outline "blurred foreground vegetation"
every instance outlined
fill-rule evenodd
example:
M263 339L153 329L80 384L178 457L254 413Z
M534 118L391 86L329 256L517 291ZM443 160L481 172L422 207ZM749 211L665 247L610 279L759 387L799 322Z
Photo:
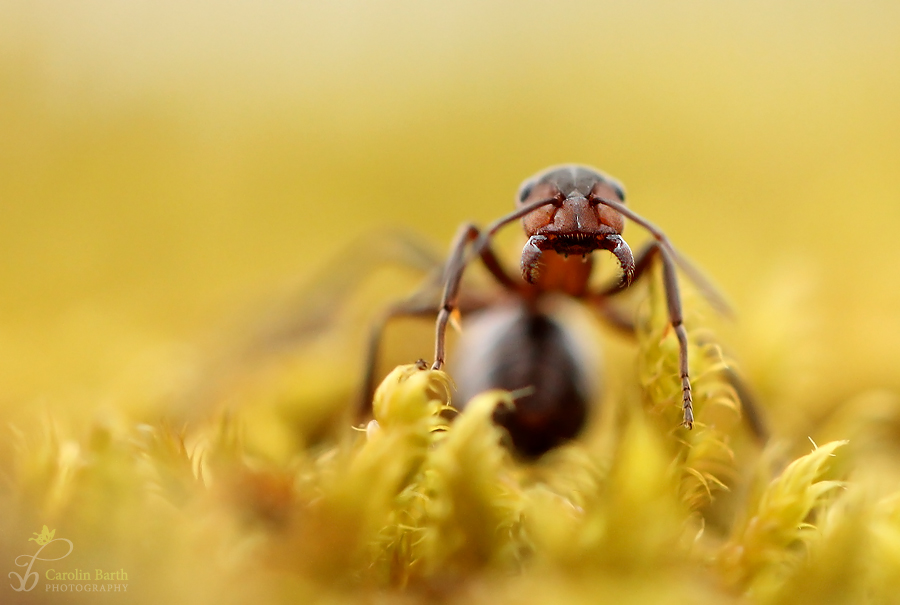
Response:
M53 418L46 418L41 431L14 430L2 497L4 561L29 551L23 537L42 526L76 545L74 554L53 570L114 569L127 573L127 602L459 602L569 603L574 601L756 603L894 603L900 572L900 505L894 444L900 413L896 400L882 398L845 410L839 426L849 439L799 445L776 439L762 448L741 420L742 403L721 372L730 362L689 316L692 350L696 424L690 433L681 427L678 351L658 288L651 288L638 336L637 384L608 396L603 414L584 438L528 464L513 459L491 417L495 405L513 405L511 394L491 391L476 397L460 415L447 408L453 386L448 375L410 365L395 368L374 395L374 421L355 431L340 409L330 437L321 437L314 415L296 410L303 401L268 396L265 402L233 401L231 414L218 413L179 429L166 423L96 422L86 439L68 437ZM73 592L85 582L62 582L40 576L35 593L16 593L17 602L97 602L95 592ZM64 597L53 586L68 585Z

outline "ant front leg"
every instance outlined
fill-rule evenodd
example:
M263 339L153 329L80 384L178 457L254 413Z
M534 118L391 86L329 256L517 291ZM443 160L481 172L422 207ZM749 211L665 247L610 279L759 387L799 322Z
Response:
M667 248L657 241L653 241L644 249L640 252L634 264L634 271L633 280L638 280L650 265L654 257L659 256L662 262L663 274L663 280L669 320L679 342L679 370L682 388L683 425L688 429L692 429L694 420L692 392L688 366L688 342L687 335L683 322L683 314L680 293L674 259ZM592 296L593 300L602 301L607 297L625 289L622 283L617 283Z
M650 245L650 251L657 250L662 261L663 279L670 323L675 333L679 343L680 376L682 385L683 403L683 423L686 428L692 429L694 420L693 414L692 393L688 365L688 344L687 333L683 323L683 314L681 300L674 259L666 248L655 242Z
M504 226L523 217L541 207L556 202L558 197L552 196L522 206L492 223L482 232L474 224L464 224L455 237L445 271L445 284L436 324L435 360L431 369L441 369L445 360L445 336L447 323L458 306L459 290L463 272L476 253L490 272L501 285L509 290L522 293L527 286L523 283L511 277L503 268L490 245L491 238ZM471 242L472 246L468 257L465 250Z
M723 371L723 378L734 390L741 405L742 415L747 426L756 441L762 446L768 441L769 432L762 408L751 388L738 372L727 366ZM632 317L609 303L609 298L625 289L624 280L618 280L600 291L589 295L588 299L611 327L632 337L637 333L637 328ZM659 244L650 244L639 253L635 263L635 279L645 272L660 249ZM683 361L682 368L687 364Z
M472 252L479 255L484 265L500 284L508 289L517 291L522 287L503 268L489 243L490 230L486 238L474 224L464 224L459 230L454 240L445 271L445 285L439 309L436 323L435 360L431 369L440 370L445 360L445 338L447 323L458 308L459 292L463 273L469 261L465 253L469 244L475 242Z

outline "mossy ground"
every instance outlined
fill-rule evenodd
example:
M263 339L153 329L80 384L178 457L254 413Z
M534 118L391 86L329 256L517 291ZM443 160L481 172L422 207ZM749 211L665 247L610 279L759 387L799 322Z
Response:
M313 439L313 422L302 414L264 413L232 403L232 412L210 411L182 428L109 417L80 438L48 416L40 429L11 429L4 467L1 560L9 562L35 548L26 540L45 525L76 546L72 555L55 569L121 569L128 573L128 602L493 602L889 603L900 599L900 492L873 469L880 455L872 447L885 425L866 414L846 423L849 439L820 443L755 442L741 419L741 403L722 371L731 362L688 314L697 422L692 432L680 427L677 349L658 290L653 288L640 316L634 388L605 397L608 409L583 438L530 463L520 462L504 448L502 431L489 421L494 406L513 404L508 392L485 393L449 422L451 378L443 373L400 365L381 384L374 399L375 420L362 430L342 416L329 436ZM43 576L34 592L4 594L22 602L57 602L62 597ZM96 602L97 594L67 593L68 601Z

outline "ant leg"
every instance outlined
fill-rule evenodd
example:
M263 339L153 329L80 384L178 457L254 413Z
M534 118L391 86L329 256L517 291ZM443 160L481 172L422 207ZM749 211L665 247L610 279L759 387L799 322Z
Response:
M382 313L372 325L367 343L363 377L358 396L358 419L363 419L369 415L373 396L375 389L376 374L380 345L385 329L390 321L400 318L433 318L438 312L438 305L430 295L431 287L427 286L409 297L391 306ZM484 308L490 304L490 299L468 294L459 304L459 308L466 313L477 311Z
M658 255L662 259L663 273L663 279L670 324L674 330L679 343L679 357L680 365L679 370L682 386L683 425L689 429L693 426L693 418L692 395L688 367L688 345L687 334L683 324L683 316L680 295L674 261L668 248L658 241L653 241L638 256L635 262L633 280L637 280L644 273L654 257ZM608 296L622 290L621 284L607 288L600 292L589 297L592 301L602 300Z
M373 394L375 389L375 376L380 344L387 324L393 319L405 317L432 317L438 312L435 304L422 304L415 295L413 297L392 305L373 323L367 342L363 382L360 387L357 409L358 419L364 419L370 414Z
M323 263L318 272L301 287L296 287L281 300L274 303L264 316L264 321L249 327L250 339L242 345L242 354L247 357L252 356L265 357L295 347L334 326L336 318L344 307L344 303L360 285L377 271L389 267L398 267L409 270L414 274L429 274L425 282L435 289L434 301L438 300L443 281L440 274L444 259L412 232L407 230L394 229L378 233L375 239L370 231L356 238ZM365 254L360 254L358 250L366 250ZM378 245L371 245L374 238Z
M731 307L725 298L707 277L684 256L676 250L664 232L649 221L645 219L620 202L599 198L592 198L597 202L610 207L634 222L645 228L653 237L670 264L677 265L697 287L700 292L716 310L727 316L731 316Z
M501 285L511 290L522 292L524 285L510 277L502 267L490 245L490 239L504 226L520 218L545 205L558 202L557 196L536 201L520 207L490 224L485 231L481 232L474 225L466 224L460 229L453 243L444 275L445 284L436 324L435 360L431 369L439 369L443 366L445 354L445 335L447 323L456 309L463 272L476 253L484 264ZM466 246L473 241L468 257L466 255Z
M693 415L691 384L689 379L688 360L688 342L686 330L683 324L683 315L680 295L674 260L668 250L660 245L656 244L662 261L663 273L663 279L670 323L675 333L679 343L680 374L682 385L683 400L682 404L683 412L683 423L686 428L692 429L694 420Z
M744 379L731 367L727 367L723 371L726 379L734 390L741 404L742 413L747 425L757 442L761 446L767 444L769 436L768 426L757 399Z
M630 285L626 280L616 279L615 281L595 292L586 294L585 298L594 308L602 314L607 323L619 331L631 336L636 334L636 326L633 319L609 304L609 298L627 289ZM659 252L660 248L656 243L652 242L639 251L634 260L632 283L641 277Z
M683 401L685 426L690 429L693 421L691 394L688 373L687 344L687 335L682 322L683 318L675 268L676 258L665 248L659 247L660 255L663 262L663 274L670 320L678 338L680 346L681 374L684 397ZM735 390L742 404L749 427L751 431L761 444L768 440L768 431L765 425L760 408L746 384L731 368L726 370L725 377Z
M464 224L459 230L454 240L444 274L445 284L436 324L436 336L435 359L432 369L440 369L444 363L446 326L453 313L458 307L459 289L463 272L469 261L465 254L468 246L473 242L478 242L472 249L473 254L476 250L484 265L499 283L509 290L518 291L522 286L504 270L491 246L488 239L484 239L480 230L473 224Z
M760 406L745 380L732 368L726 367L723 371L724 377L734 390L741 404L743 415L750 431L760 445L766 443L770 435ZM636 326L632 319L608 304L609 297L623 291L625 288L621 280L587 296L589 301L604 317L611 327L633 336L636 332ZM640 251L635 260L634 279L638 279L646 270L658 254L662 255L664 274L666 270L666 262L665 253L657 243L653 242ZM667 279L666 292L671 321L672 315L672 293ZM685 373L687 364L686 349L681 347L682 372ZM680 300L674 300L678 307L680 317ZM677 298L677 287L674 293Z
M346 305L356 290L377 271L396 266L415 276L423 276L432 291L433 309L436 313L443 281L441 274L444 260L443 254L432 249L428 242L410 230L397 228L366 232L353 238L328 257L320 260L316 271L309 277L287 286L278 297L232 318L227 330L219 335L215 348L205 356L204 366L197 372L197 377L178 393L179 406L183 409L195 410L208 408L233 386L238 379L259 372L292 351L330 331L336 330Z
M609 304L606 296L598 293L589 296L588 300L592 306L593 309L601 315L605 323L619 332L626 336L635 337L636 333L636 325L634 319L627 313Z

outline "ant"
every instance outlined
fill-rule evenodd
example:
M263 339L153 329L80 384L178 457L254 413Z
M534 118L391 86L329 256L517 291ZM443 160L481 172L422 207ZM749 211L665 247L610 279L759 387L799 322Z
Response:
M460 312L480 310L488 317L466 342L466 330L460 343L460 372L456 375L462 402L479 391L495 388L521 392L512 409L497 407L493 420L508 432L515 452L532 459L577 436L585 424L591 396L590 373L569 329L553 313L555 299L569 297L599 308L618 327L634 331L634 325L605 308L607 299L625 290L644 275L655 259L660 260L669 321L679 343L679 364L684 428L691 429L694 423L691 384L688 368L688 346L676 267L680 268L718 309L726 313L728 306L702 274L677 252L661 230L626 206L623 187L614 179L593 168L577 165L550 167L523 182L516 197L516 209L482 229L469 223L460 226L443 271L443 292L438 306L414 296L390 308L372 332L364 388L368 396L372 392L374 363L382 331L388 319L401 316L432 316L437 312L434 361L430 368L440 370L445 364L445 337L447 326ZM491 246L492 239L501 228L520 219L528 239L521 254L520 277L507 272ZM508 295L499 300L465 300L460 291L464 270L477 258ZM596 250L607 250L617 259L623 275L617 281L592 292L590 282ZM626 218L648 230L653 239L635 256L621 234ZM760 437L762 430L751 417L751 427Z

